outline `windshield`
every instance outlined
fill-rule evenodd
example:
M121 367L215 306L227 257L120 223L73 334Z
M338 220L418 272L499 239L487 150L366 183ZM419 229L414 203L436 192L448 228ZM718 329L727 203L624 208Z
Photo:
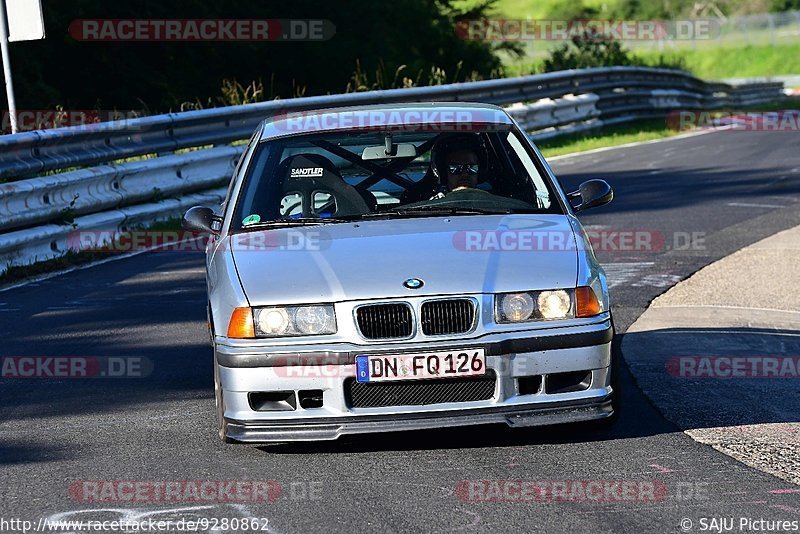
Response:
M273 224L321 224L372 218L424 217L489 213L562 213L551 186L521 139L511 128L500 131L495 130L464 133L440 132L399 132L363 131L333 132L285 138L263 142L258 146L246 174L231 226L234 230Z

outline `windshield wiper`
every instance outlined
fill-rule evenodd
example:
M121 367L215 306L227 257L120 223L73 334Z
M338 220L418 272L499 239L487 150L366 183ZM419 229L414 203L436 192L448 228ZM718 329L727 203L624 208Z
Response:
M427 205L429 206L402 207L391 211L396 211L402 213L412 213L416 212L456 214L507 214L514 213L514 210L507 208L497 208L491 209L467 207L458 206L450 207L435 205Z
M328 224L341 223L350 222L344 219L334 218L295 218L293 219L280 219L263 221L242 226L242 230L246 230L256 228L276 228L302 226L312 226Z
M508 214L516 213L511 209L488 209L464 207L454 207L450 208L438 206L416 206L418 207L401 208L396 208L382 212L368 213L357 217L361 219L376 218L409 217L420 216L476 215L485 215Z

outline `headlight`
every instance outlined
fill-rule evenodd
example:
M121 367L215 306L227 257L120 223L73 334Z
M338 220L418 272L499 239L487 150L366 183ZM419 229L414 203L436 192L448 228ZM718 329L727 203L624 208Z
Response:
M577 317L589 317L597 315L605 311L600 304L594 291L591 287L579 287L575 289L565 289L499 294L495 296L495 319L497 323L502 324L536 321L570 319Z
M308 306L297 308L295 315L295 325L298 331L304 334L314 335L336 332L333 307L329 306Z
M495 318L497 323L513 323L546 320L566 319L574 317L573 310L573 290L552 290L550 291L537 291L518 293L499 294L495 298Z
M513 294L508 294L500 296L500 316L510 322L520 322L529 320L532 316L535 310L534 301L531 295L527 293L517 293Z
M332 305L310 305L302 306L268 307L251 309L247 308L238 308L232 317L229 329L229 337L242 338L257 338L291 336L334 334L337 330L334 309Z
M556 319L565 318L569 316L572 306L570 294L563 290L558 290L554 291L543 291L539 293L537 300L538 308L543 319Z
M278 336L286 334L290 326L289 314L287 308L267 308L265 309L255 310L255 317L256 333L259 335L274 336Z
M296 306L260 308L254 309L255 332L257 337L270 337L331 334L336 333L336 326L334 308L330 305L315 305L311 306Z

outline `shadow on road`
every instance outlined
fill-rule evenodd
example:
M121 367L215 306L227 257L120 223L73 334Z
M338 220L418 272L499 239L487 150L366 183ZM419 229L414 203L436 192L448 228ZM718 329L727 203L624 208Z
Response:
M706 428L774 423L800 422L800 396L796 395L800 378L800 331L791 329L743 328L665 328L625 333L623 345L626 360L640 387L668 419L684 429Z

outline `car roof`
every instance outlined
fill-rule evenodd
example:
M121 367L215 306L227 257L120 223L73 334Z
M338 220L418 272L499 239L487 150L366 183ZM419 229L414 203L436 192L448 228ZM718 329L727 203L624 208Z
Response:
M510 127L514 123L501 107L489 104L459 102L455 103L428 103L383 104L334 108L316 109L278 113L266 119L263 124L261 141L287 136L314 133L353 130L365 131L387 129L416 129L434 131L469 131L473 128L492 126Z

